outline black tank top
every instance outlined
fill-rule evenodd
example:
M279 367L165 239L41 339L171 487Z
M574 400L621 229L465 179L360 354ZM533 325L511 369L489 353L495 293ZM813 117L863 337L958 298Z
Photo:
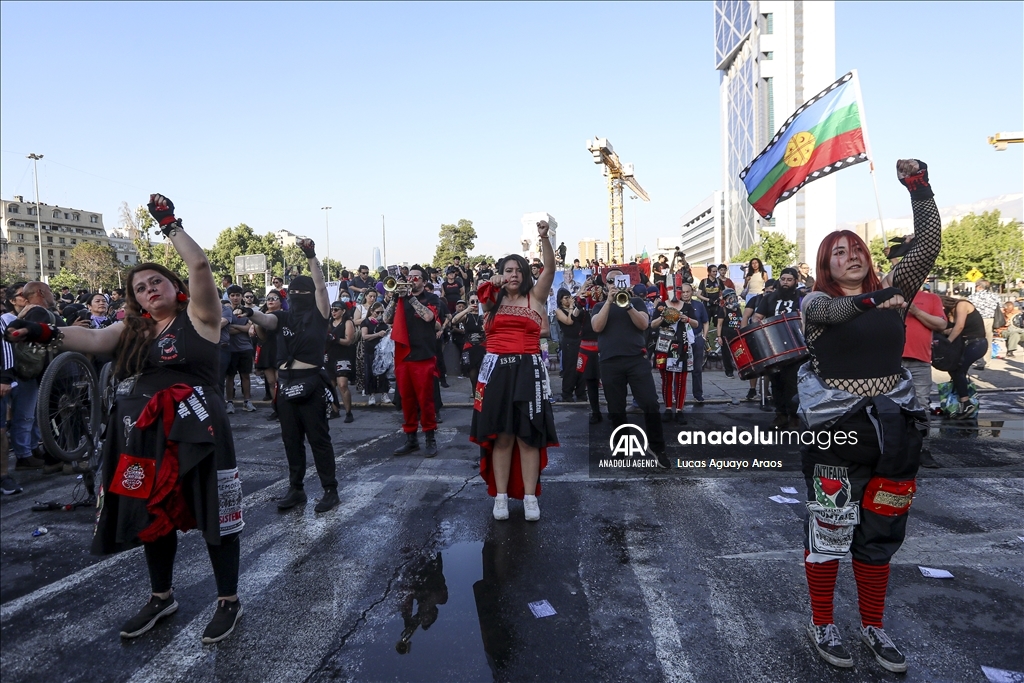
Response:
M904 321L896 310L874 308L847 321L828 327L809 347L817 362L819 375L824 378L847 379L865 379L891 376L901 373L902 353L905 342L905 332Z
M961 335L966 339L984 339L986 336L983 320L979 312L975 309L968 314L965 320L965 324Z
M575 318L570 318L574 322L570 325L566 325L557 318L561 337L567 341L578 341L582 333L582 326L583 312ZM564 313L564 309L558 308Z
M219 343L211 342L201 337L192 324L186 309L177 315L166 330L151 343L145 362L140 380L149 389L159 390L181 382L191 386L217 387L222 383Z

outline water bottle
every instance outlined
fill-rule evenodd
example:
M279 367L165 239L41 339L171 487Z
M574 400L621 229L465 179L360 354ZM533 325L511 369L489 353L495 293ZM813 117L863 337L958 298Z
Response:
M998 358L999 344L993 339L991 346L991 358L994 359Z

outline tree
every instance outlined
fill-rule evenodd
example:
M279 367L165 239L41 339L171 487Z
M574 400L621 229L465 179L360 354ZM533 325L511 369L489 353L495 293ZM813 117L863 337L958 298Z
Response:
M111 247L91 242L82 242L72 250L67 261L67 270L86 282L90 291L97 291L100 286L106 286L111 287L116 285L119 266L115 250Z
M872 239L869 245L869 250L874 266L877 268L881 267L882 273L887 273L891 268L888 258L885 252L886 243L883 238L879 236Z
M28 276L27 259L25 253L17 253L14 248L9 246L8 249L0 253L0 279L9 284L11 282L18 280L25 280Z
M50 278L49 283L51 289L59 294L59 290L65 286L74 292L85 284L79 277L68 270L67 267L62 267L57 275Z
M141 205L132 210L126 202L122 202L119 213L120 217L119 230L129 236L133 241L140 263L156 263L167 268L183 279L188 279L188 269L181 257L170 243L169 239L163 237L163 243L150 241L151 234L160 235L156 221L150 215L146 206Z
M457 224L441 224L439 238L432 265L436 268L444 268L456 255L465 260L468 254L474 247L477 236L471 220L460 219Z
M1011 284L1024 274L1024 262L1021 255L1024 251L1024 237L1021 232L1021 223L1015 220L1002 223L1000 211L995 211L980 214L970 214L948 224L942 234L942 247L935 266L936 271L946 280L955 283L964 281L968 272L974 267L993 281Z
M745 263L754 258L758 258L765 264L771 266L773 276L777 278L783 268L793 265L797 258L797 246L795 242L790 241L781 233L761 228L759 232L759 239L751 245L732 257L731 261Z
M233 228L226 228L219 233L213 246L206 252L215 276L218 280L225 275L235 276L234 261L235 256L262 254L267 257L268 266L274 274L284 274L281 264L284 254L280 242L272 232L260 237L248 224L242 223ZM263 274L241 276L236 283L241 285L260 286L264 284ZM294 262L289 261L289 267Z

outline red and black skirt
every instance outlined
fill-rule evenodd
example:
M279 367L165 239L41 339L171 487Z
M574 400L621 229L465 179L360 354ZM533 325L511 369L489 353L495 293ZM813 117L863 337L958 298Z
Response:
M512 498L523 498L524 491L519 460L519 441L540 451L540 471L545 468L547 461L546 448L558 446L553 413L546 387L542 357L538 354L498 354L487 353L482 362L474 394L474 409L470 437L471 441L481 446L481 476L487 481L489 495L493 496L497 494L491 460L494 443L499 434L511 434L517 437L514 444L508 494ZM535 494L540 495L540 483Z

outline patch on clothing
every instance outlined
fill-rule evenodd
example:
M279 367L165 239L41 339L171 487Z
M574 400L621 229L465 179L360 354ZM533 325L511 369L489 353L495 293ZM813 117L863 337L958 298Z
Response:
M576 368L577 372L581 374L585 372L588 360L588 356L582 352L579 352L577 359Z
M193 413L200 422L206 421L209 417L209 413L203 400L202 387L194 387L193 392L184 400L179 403L177 407L177 413L180 418L186 418Z
M336 363L335 369L337 373L346 373L352 371L352 362L349 360L337 360Z
M478 385L486 385L492 372L496 365L498 358L497 354L487 353L484 357L478 375Z
M225 536L239 532L244 526L242 511L242 493L241 482L237 468L217 471L220 535Z
M807 502L807 508L810 515L808 522L808 547L810 554L807 559L808 562L823 562L845 556L851 547L855 528L860 522L859 506L855 503L839 508L832 507L814 502Z
M478 380L474 392L474 410L478 412L482 410L482 403L486 385Z
M876 476L869 481L865 490L862 503L864 509L884 516L895 517L906 513L911 505L916 488L916 480L904 481L895 481Z
M131 431L135 427L136 421L131 420L130 416L126 416L123 418L124 430L124 435L126 442L128 438Z
M110 492L124 496L143 499L148 499L153 488L156 468L155 460L136 457L121 453L110 487Z
M827 508L845 508L851 501L851 487L847 467L816 464L813 476L813 483L816 502L820 505Z

